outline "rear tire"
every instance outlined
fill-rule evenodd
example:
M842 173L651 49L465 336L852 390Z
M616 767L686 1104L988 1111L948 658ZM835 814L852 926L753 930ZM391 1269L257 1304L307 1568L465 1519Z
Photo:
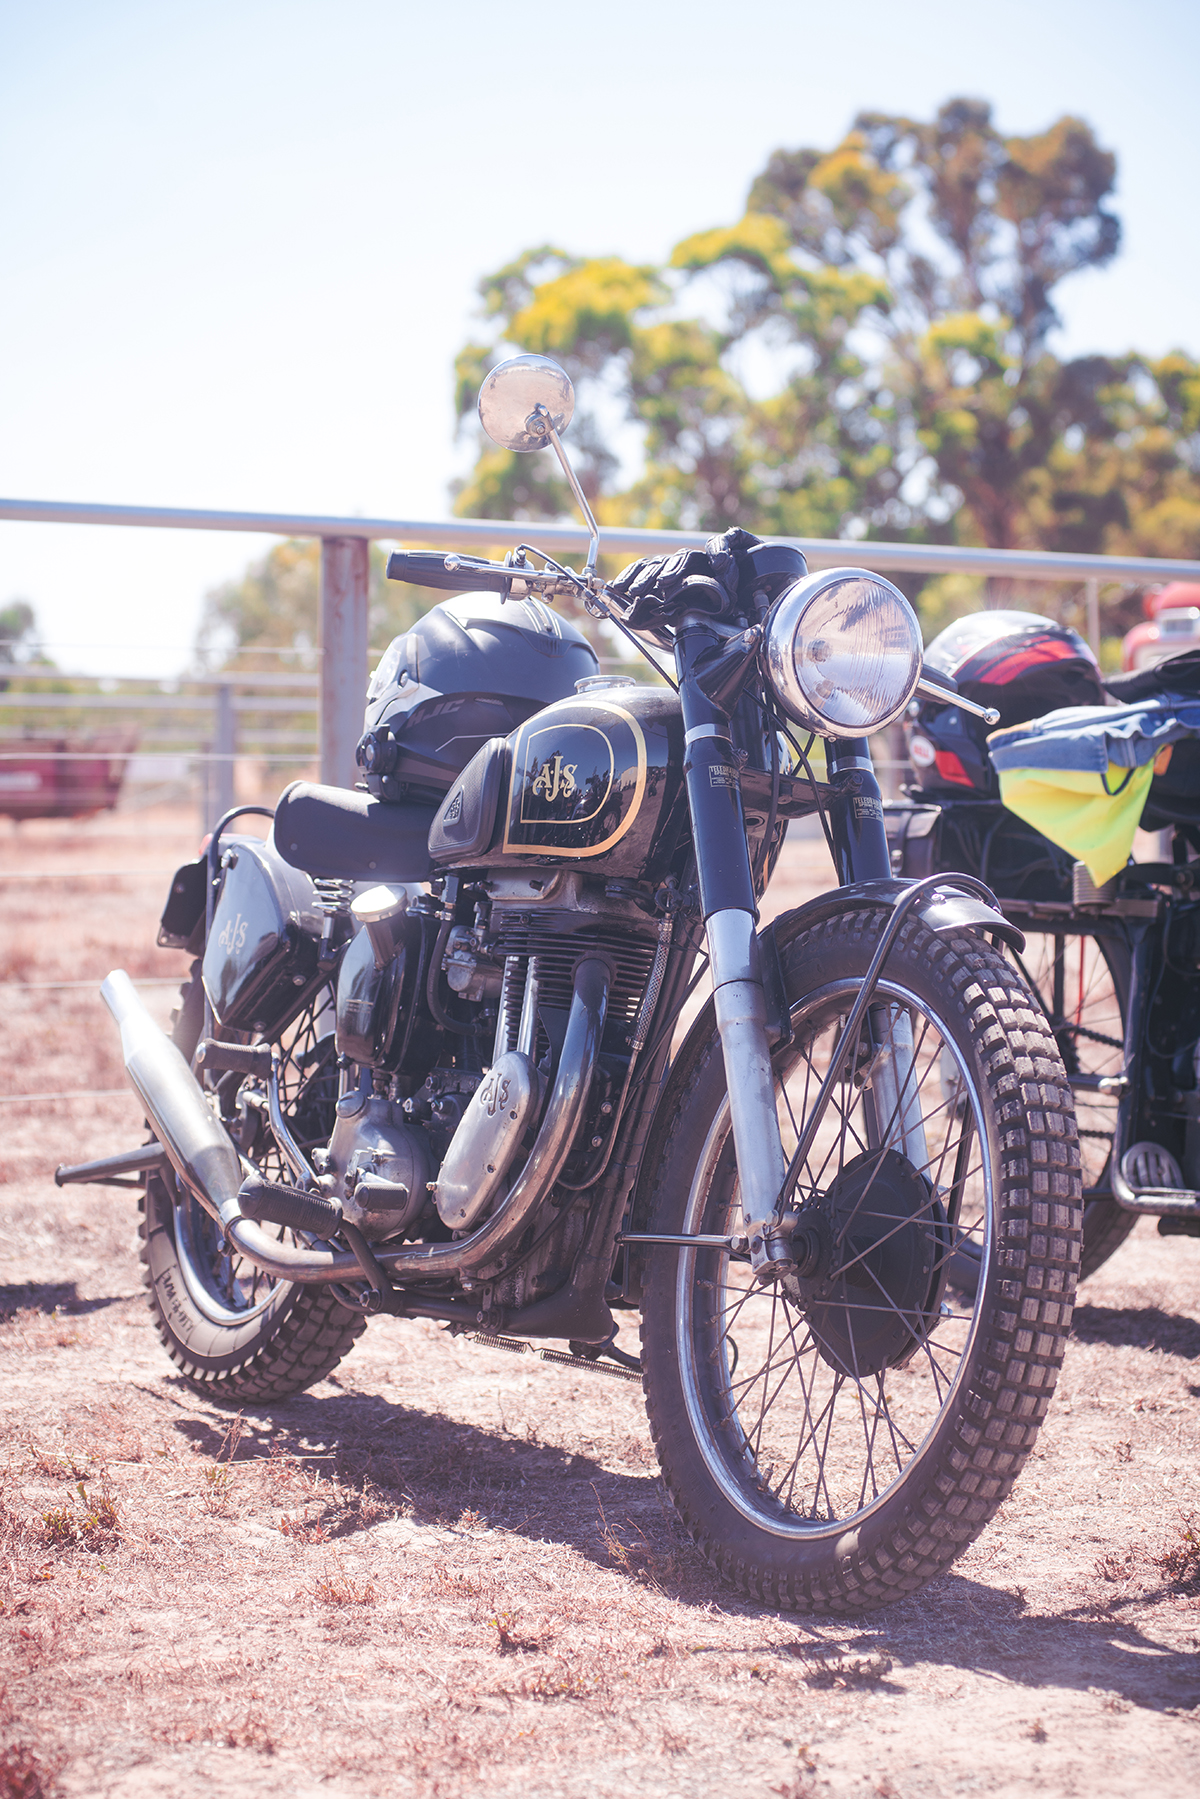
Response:
M284 1399L318 1382L336 1366L365 1328L365 1318L342 1304L332 1288L274 1281L225 1247L219 1227L193 1199L182 1194L171 1172L149 1176L140 1209L140 1253L147 1298L161 1341L191 1387L220 1403L241 1403ZM182 992L172 1031L173 1042L190 1058L203 1028L204 1005L198 963ZM322 1111L321 1094L306 1089L302 1070L288 1110L314 1122ZM286 1043L295 1064L299 1036L289 1030Z
M723 1250L651 1250L641 1332L647 1409L665 1480L684 1525L724 1581L758 1601L807 1613L866 1611L918 1590L948 1567L1002 1504L1034 1442L1061 1368L1080 1256L1081 1188L1071 1097L1053 1038L1010 964L973 936L936 937L912 919L889 957L879 996L912 1018L914 1089L922 1126L900 1140L923 1164L896 1151L895 1116L875 1131L857 1074L886 1092L886 1070L865 1042L842 1062L843 1073L796 1192L822 1243L823 1266L808 1283L790 1276L756 1287L745 1258ZM885 921L881 912L851 912L801 932L781 950L795 1042L774 1057L785 1152L790 1153ZM680 1102L653 1195L652 1230L737 1234L741 1215L721 1047L714 1033ZM948 1304L948 1268L957 1245L975 1243L981 1279L968 1304ZM947 1096L946 1055L958 1074Z
M1124 1069L1124 1039L1132 972L1131 952L1125 940L1077 933L1030 933L1018 965L1046 1011L1068 1075L1119 1075ZM1135 1228L1138 1214L1123 1209L1110 1194L1111 1148L1119 1096L1075 1089L1084 1194L1083 1240L1080 1279L1086 1279L1108 1260Z

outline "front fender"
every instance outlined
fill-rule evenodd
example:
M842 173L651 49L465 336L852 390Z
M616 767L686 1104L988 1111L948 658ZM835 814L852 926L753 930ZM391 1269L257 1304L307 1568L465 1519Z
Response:
M656 1106L635 1182L626 1229L647 1229L652 1178L683 1095L693 1080L698 1063L717 1026L711 996L700 1010L678 1052ZM834 889L784 913L758 934L769 1013L773 1010L771 986L778 983L778 950L810 927L851 910L890 908L914 885L911 880L879 879ZM926 927L939 936L962 930L982 930L1019 952L1025 948L1025 935L998 910L988 906L976 893L955 888L956 876L950 873L915 904L914 910Z
M981 929L1020 953L1026 945L1024 933L1002 914L995 899L990 906L974 892L956 888L957 875L948 872L916 905L914 909L928 929L941 936L962 929ZM811 925L849 910L892 906L915 884L910 880L892 878L864 882L831 890L783 915L760 934L760 941L774 930L777 942L784 943ZM969 877L965 877L975 889L982 884Z

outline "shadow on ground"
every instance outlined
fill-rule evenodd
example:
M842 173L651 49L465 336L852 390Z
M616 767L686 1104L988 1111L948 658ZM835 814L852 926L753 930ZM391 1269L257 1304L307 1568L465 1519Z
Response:
M34 1311L49 1315L56 1313L73 1316L81 1316L124 1303L141 1295L121 1294L86 1299L79 1297L75 1281L56 1283L27 1283L0 1285L0 1324L23 1311Z
M534 1541L564 1543L585 1559L688 1609L690 1632L714 1609L745 1618L776 1616L772 1610L740 1601L721 1587L672 1514L656 1475L615 1472L585 1456L361 1393L306 1394L274 1407L246 1409L237 1461L287 1453L334 1474L345 1491L373 1491L403 1507L417 1523L455 1531L467 1552L475 1532L491 1527ZM888 1672L921 1664L991 1675L1033 1690L1046 1684L1049 1669L1053 1686L1105 1694L1113 1706L1189 1712L1200 1705L1200 1662L1194 1654L1178 1653L1123 1619L1120 1598L1047 1617L1028 1612L1023 1594L950 1573L919 1595L870 1618L795 1620L794 1640L763 1640L763 1657L800 1657L821 1682L886 1691ZM228 1441L229 1415L214 1411L209 1417L181 1406L174 1427L200 1451L218 1456ZM331 1534L353 1535L369 1525L352 1511Z
M1083 1303L1076 1305L1073 1318L1073 1334L1083 1342L1102 1343L1170 1354L1186 1359L1200 1359L1200 1322L1191 1317L1165 1311L1155 1306L1121 1308Z

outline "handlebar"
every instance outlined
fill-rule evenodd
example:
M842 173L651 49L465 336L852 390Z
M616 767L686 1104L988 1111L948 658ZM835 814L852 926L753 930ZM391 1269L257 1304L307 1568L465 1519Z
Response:
M483 564L447 568L445 554L438 552L397 552L390 554L386 568L387 578L433 588L464 592L484 590L508 595L514 571L503 570Z

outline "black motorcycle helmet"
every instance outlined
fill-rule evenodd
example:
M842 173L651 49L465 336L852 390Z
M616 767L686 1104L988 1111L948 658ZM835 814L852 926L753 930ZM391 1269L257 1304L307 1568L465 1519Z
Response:
M507 735L536 711L575 692L577 682L600 673L596 655L578 627L536 599L507 599L488 593L467 593L442 601L388 646L368 686L364 733L355 755L369 791L383 800L441 799L470 759L489 738Z
M1098 665L1087 643L1076 631L1030 612L988 611L956 621L939 634L924 652L926 666L952 679L959 693L980 705L998 709L1001 718L995 726L965 714L954 705L925 700L919 703L909 734L909 755L923 790L998 797L999 786L987 755L986 738L990 731L1021 723L1061 708L1105 704Z

